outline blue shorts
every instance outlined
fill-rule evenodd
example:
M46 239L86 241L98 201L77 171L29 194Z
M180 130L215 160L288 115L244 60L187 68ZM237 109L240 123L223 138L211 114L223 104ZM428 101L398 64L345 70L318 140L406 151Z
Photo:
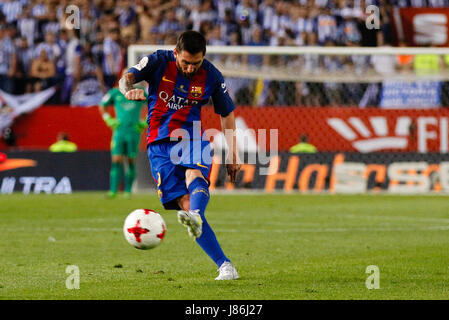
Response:
M152 174L157 186L157 193L165 209L170 210L181 210L177 203L177 199L182 196L189 193L186 186L185 175L186 168L199 169L204 176L208 181L212 164L213 152L209 141L203 140L183 140L177 141L152 142L148 147L147 152L151 167Z

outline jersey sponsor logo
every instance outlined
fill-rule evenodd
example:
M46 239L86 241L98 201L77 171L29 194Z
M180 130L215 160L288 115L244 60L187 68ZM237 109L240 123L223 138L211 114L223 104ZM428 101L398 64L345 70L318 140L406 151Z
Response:
M198 162L196 165L200 167L205 168L207 169L208 167L204 165L203 165Z
M198 101L179 96L175 94L174 94L170 96L167 92L163 91L159 91L159 98L165 103L167 108L175 110L178 110L186 106L192 106L198 104Z
M195 98L200 98L202 96L203 92L202 87L196 86L192 86L190 92L191 96Z
M178 87L175 88L182 92L187 94L188 92L189 91L184 88L184 85L181 85Z
M169 79L164 76L163 75L162 81L173 83L175 83L175 81Z

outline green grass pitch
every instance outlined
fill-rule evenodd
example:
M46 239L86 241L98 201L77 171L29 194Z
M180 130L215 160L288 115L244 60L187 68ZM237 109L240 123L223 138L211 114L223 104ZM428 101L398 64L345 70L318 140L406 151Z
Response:
M0 196L0 299L146 299L150 300L243 299L267 300L338 299L449 299L449 200L447 196L333 195L274 194L270 195L212 195L206 214L225 252L238 269L241 279L227 282L213 280L217 275L216 266L187 234L185 228L178 224L175 211L165 211L154 194L136 194L130 200L122 198L107 201L102 193L77 193L70 195L27 195L17 194ZM137 208L151 208L161 213L167 224L167 233L162 245L152 250L143 251L133 248L125 241L122 231L123 222L128 213ZM79 271L79 289L68 289L66 285L72 273L66 273L67 266L76 266ZM366 283L378 274L379 289L368 289ZM367 273L367 266L378 266L379 273Z

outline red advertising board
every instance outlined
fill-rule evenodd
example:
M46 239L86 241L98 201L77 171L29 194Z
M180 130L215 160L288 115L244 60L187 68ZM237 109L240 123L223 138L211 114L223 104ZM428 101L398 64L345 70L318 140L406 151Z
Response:
M362 109L358 108L304 107L238 107L235 112L239 134L246 133L254 137L253 141L261 149L270 149L270 130L276 133L278 150L285 151L298 142L299 135L307 134L310 142L316 146L319 151L326 152L354 151L363 153L391 151L398 152L449 152L449 110L444 108L426 109L384 109L372 108ZM36 111L17 120L13 127L17 138L17 147L24 149L46 149L55 141L57 133L63 131L68 133L71 138L78 146L79 150L109 150L111 132L105 124L96 108L41 107ZM202 110L203 128L220 130L220 119L210 106ZM0 149L7 149L6 145L0 140ZM141 140L141 150L145 148L145 138ZM265 133L266 142L261 139Z
M241 118L248 128L269 130L278 129L278 149L285 152L293 145L297 143L300 135L307 134L310 142L316 146L319 151L356 151L364 153L381 151L440 152L448 152L448 132L449 110L443 108L427 109L387 109L333 108L269 107L263 108L239 108L235 111L237 119ZM219 120L209 108L203 115L205 126L219 128ZM270 139L268 137L266 146L268 147Z

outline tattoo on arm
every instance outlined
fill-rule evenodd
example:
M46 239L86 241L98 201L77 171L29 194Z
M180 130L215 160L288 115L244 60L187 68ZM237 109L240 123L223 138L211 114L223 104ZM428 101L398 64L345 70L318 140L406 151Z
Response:
M134 74L130 73L126 73L119 81L119 88L123 95L124 94L125 96L126 93L134 88L133 86L135 82L135 78Z

